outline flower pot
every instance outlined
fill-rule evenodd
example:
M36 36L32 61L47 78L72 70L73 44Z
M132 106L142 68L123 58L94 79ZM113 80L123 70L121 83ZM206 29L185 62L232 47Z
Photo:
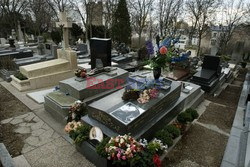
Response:
M160 78L161 74L161 68L154 68L153 71L154 79L157 80Z

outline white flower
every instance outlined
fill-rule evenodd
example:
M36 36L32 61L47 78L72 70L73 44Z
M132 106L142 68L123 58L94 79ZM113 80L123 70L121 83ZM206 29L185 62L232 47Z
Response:
M120 139L120 143L124 143L125 140L122 138Z

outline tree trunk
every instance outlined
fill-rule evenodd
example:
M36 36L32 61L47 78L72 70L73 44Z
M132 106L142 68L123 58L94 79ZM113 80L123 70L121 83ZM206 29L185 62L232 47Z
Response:
M198 44L197 53L197 57L200 57L200 53L201 47L200 49L201 45L201 35L199 35L199 37L198 41L199 39Z
M141 46L141 31L139 34L139 49Z

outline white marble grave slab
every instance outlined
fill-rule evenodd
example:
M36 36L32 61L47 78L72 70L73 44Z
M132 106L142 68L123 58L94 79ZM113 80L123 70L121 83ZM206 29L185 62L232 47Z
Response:
M78 68L79 67L87 69L91 69L91 65L87 63L83 64L78 64ZM111 66L113 66L117 65L117 63L111 62Z
M30 93L27 93L27 96L36 102L40 104L44 103L44 96L49 93L53 92L55 89L56 88L50 88L52 89L48 89L34 92Z

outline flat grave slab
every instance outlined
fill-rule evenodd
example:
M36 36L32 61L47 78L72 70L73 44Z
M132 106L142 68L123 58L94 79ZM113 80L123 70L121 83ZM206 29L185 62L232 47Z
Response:
M128 72L122 69L114 67L111 68L111 72L105 72L89 77L88 79L84 78L75 77L64 80L59 82L60 90L61 91L68 94L73 97L77 99L82 100L87 98L101 93L108 90L109 89L114 89L118 86L124 84L126 81L128 76ZM109 87L111 88L106 87L109 81L110 81L113 86L114 87ZM99 87L102 86L102 82L105 88L99 88L97 87L99 84Z
M44 103L44 99L45 95L46 95L54 91L56 89L52 88L50 89L42 90L30 93L27 93L27 96L36 102L40 104Z

